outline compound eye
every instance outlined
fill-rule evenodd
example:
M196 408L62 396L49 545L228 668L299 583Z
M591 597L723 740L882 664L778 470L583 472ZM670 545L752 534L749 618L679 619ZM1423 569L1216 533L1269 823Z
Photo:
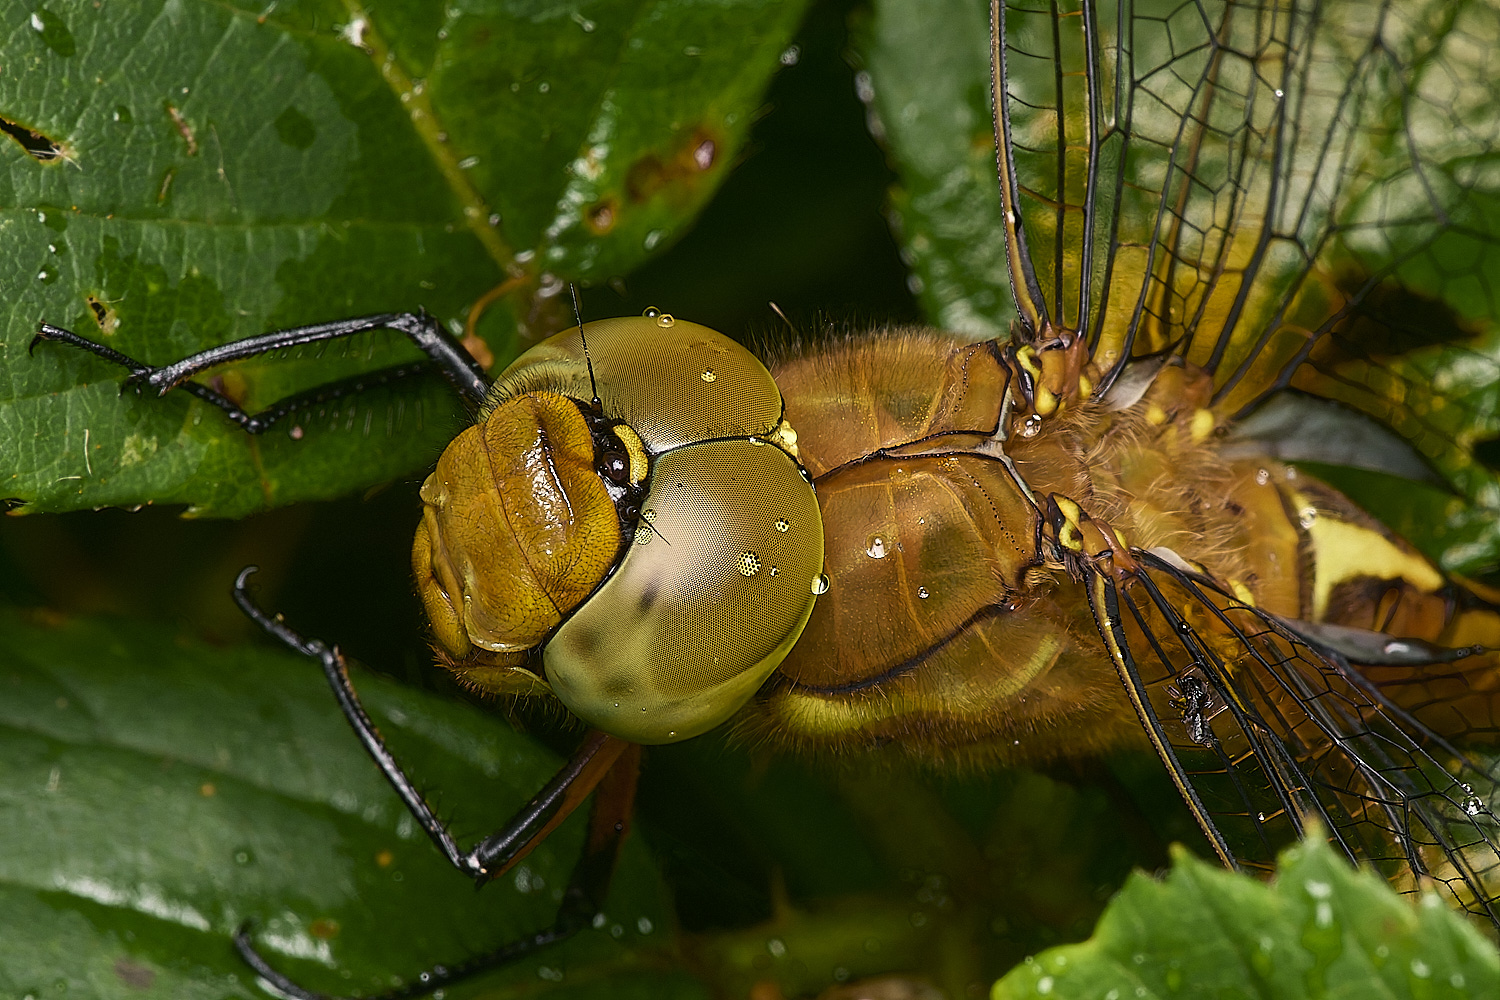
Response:
M798 465L779 447L742 438L692 444L658 457L631 544L613 574L555 633L543 651L547 680L564 705L586 722L623 739L648 744L672 742L703 733L738 711L783 660L807 624L823 570L823 533L816 495Z

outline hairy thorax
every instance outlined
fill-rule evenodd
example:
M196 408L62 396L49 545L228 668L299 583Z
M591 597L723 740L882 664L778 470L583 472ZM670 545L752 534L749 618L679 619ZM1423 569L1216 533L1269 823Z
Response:
M888 332L829 344L772 365L823 510L829 592L819 600L803 637L742 721L753 737L810 750L845 750L895 744L929 758L966 762L1021 762L1092 753L1141 740L1140 729L1094 623L1085 591L1046 550L1035 501L1053 494L1068 498L1134 548L1170 550L1260 606L1288 617L1302 614L1302 544L1285 492L1288 471L1278 464L1224 458L1222 431L1208 407L1208 379L1194 369L1165 366L1129 397L1075 402L1053 418L1002 428L1007 373L993 344L964 344L930 331Z

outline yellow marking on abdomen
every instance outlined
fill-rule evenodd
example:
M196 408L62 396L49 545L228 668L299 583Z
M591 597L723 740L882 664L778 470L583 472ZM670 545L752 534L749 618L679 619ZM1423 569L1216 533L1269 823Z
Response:
M1362 577L1386 580L1402 579L1423 593L1436 592L1446 583L1443 575L1428 561L1418 554L1404 550L1389 538L1369 528L1343 521L1316 509L1305 496L1293 495L1304 513L1302 523L1314 548L1313 621L1323 621L1333 590L1341 583Z

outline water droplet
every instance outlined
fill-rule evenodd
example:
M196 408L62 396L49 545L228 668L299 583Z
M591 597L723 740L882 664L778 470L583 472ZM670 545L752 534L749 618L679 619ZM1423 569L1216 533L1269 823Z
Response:
M666 313L662 313L655 317L656 323L659 327L666 328L670 328L674 326L675 320L671 314Z
M1274 92L1275 98L1280 99L1284 97L1284 91L1278 87Z
M712 167L716 158L716 144L711 140L703 140L692 152L694 164L700 171L706 171Z
M1021 436L1025 438L1031 438L1036 436L1040 432L1043 421L1039 415L1035 414L1031 414L1026 419L1021 429Z
M769 568L769 575L774 577L779 575L779 567L774 565Z
M924 587L919 587L917 592L920 599L927 599L930 595L929 591Z
M877 535L871 537L867 543L866 554L870 557L876 559L881 559L885 557L887 552L885 540L881 536Z
M1310 529L1316 521L1318 514L1316 509L1312 507L1303 508L1299 513L1299 523L1302 528L1306 529Z
M776 530L779 532L784 533L789 530L790 524L788 520L784 518L780 518L775 523Z
M747 550L741 553L737 561L737 567L740 573L747 578L756 575L761 567L761 560L755 552Z
M661 315L661 310L654 306L650 306L645 309L642 314L643 317L653 319Z
M811 592L815 595L821 595L827 593L831 584L826 574L820 574L813 578L811 586Z
M1304 883L1304 887L1308 895L1315 899L1328 899L1332 893L1331 883L1309 879Z
M717 374L710 368L705 368L700 375L701 380L706 383L711 383L717 380Z
M1270 472L1266 469L1262 468L1257 470L1255 477L1255 481L1257 485L1264 486L1268 484L1270 480Z
M63 57L69 57L75 54L76 43L65 21L56 14L43 8L31 14L30 25L40 36L42 41L52 50Z
M773 957L778 958L785 956L787 949L785 944L780 938L772 938L767 941L767 950Z
M538 92L544 94L548 93L550 90L550 83L544 81L538 84Z
M1471 817L1475 817L1488 812L1483 803L1477 796L1471 796L1464 801L1463 805L1463 809L1466 814Z

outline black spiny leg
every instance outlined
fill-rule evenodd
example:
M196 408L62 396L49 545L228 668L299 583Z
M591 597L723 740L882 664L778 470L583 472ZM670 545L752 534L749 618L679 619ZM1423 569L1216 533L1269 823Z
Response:
M178 387L223 410L230 419L250 433L260 433L293 410L317 405L377 385L384 385L436 368L471 406L483 403L489 383L480 366L432 317L424 313L387 313L281 330L220 345L162 367L151 366L62 328L42 323L29 348L45 341L69 344L130 370L126 386L151 387L159 396ZM256 414L247 414L223 394L189 379L218 365L292 347L342 338L379 329L391 329L403 333L428 356L428 361L392 367L326 385L284 399Z
M598 787L583 857L574 871L554 924L539 932L453 966L438 966L419 975L411 985L379 996L378 1000L414 997L515 960L570 936L587 925L602 904L628 824L641 748L593 730L551 781L499 830L464 852L445 825L438 819L396 761L361 704L349 680L343 655L318 640L306 639L256 606L244 586L256 567L246 567L236 580L232 596L241 609L267 632L297 652L319 660L340 707L363 745L411 812L451 863L480 885L512 868ZM255 972L283 994L302 1000L329 1000L323 995L304 990L273 968L254 948L246 925L235 934L236 949Z

